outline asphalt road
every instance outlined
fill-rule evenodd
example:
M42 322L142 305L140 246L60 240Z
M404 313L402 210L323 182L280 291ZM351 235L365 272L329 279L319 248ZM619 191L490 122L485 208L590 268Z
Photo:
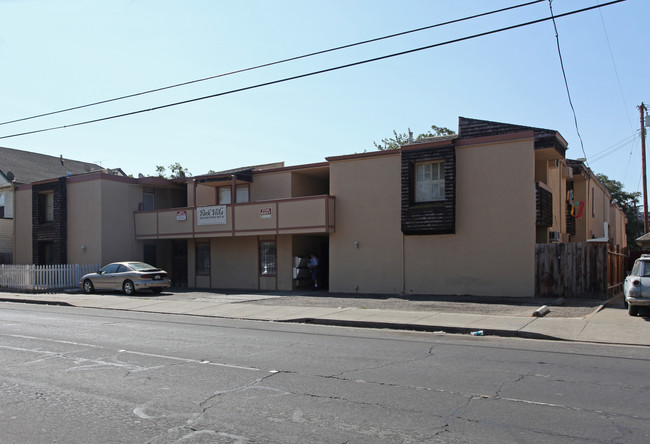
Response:
M457 443L560 442L644 443L650 441L650 350L646 348L344 328L243 321L7 303L0 303L0 442L221 443L411 443L434 442Z

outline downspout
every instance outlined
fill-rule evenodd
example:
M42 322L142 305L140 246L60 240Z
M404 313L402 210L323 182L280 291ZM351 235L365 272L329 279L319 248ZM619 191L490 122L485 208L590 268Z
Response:
M12 261L11 259L12 264L15 264L16 260L17 249L16 244L16 236L17 232L16 227L16 187L13 181L11 181L12 193L12 200L13 200L12 204L13 208L12 219L13 234L12 249L13 250L12 257Z
M406 250L404 246L404 233L402 233L402 296L406 295Z

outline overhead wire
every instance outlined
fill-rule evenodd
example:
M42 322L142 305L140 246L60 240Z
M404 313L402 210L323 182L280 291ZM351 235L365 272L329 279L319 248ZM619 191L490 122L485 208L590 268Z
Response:
M619 90L624 107L628 120L631 129L635 128L633 127L632 121L625 98L622 87L617 67L615 61L609 38L607 30L604 19L602 14L602 10L599 10L601 21L603 28L611 60L617 80ZM599 1L596 2L599 3Z
M528 2L503 8L443 22L396 33L330 48L263 64L188 81L112 98L44 113L3 122L0 122L0 126L48 116L95 106L162 91L218 78L246 72L294 61L345 49L385 40L418 32L470 20L495 14L528 6L545 1L547 0L534 0Z
M592 6L564 13L554 16L542 18L509 26L475 34L421 47L372 58L337 66L266 82L208 95L166 104L154 107L104 117L70 124L57 126L1 136L0 139L4 139L73 127L101 122L168 108L187 104L250 90L300 79L348 68L401 56L464 41L499 33L556 19L623 2L627 0L613 0L601 5Z
M583 155L585 159L585 164L589 166L586 153L584 147L583 140L579 130L577 116L572 100L568 83L565 69L561 50L560 45L559 36L556 23L555 18L552 7L552 0L548 0L549 4L550 12L553 25L555 32L556 41L558 54L562 73L570 107L572 111L573 115L576 132L579 139Z
M632 134L632 135L599 152L592 156L591 161L593 163L606 157L618 151L627 146L631 143L633 143L637 136L637 134Z

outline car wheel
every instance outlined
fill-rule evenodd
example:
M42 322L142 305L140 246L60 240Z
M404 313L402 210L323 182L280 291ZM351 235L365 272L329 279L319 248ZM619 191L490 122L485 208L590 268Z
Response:
M155 294L159 294L161 293L163 289L161 288L152 288L152 292Z
M638 309L639 307L634 305L628 304L628 314L631 316L637 316L638 314Z
M83 283L83 290L86 294L90 294L94 292L94 286L92 282L89 279L85 279Z
M128 296L133 295L136 293L135 287L132 281L128 280L126 280L123 284L123 289L124 293Z
M624 307L625 308L627 309L629 304L628 303L624 295L623 299L623 303Z

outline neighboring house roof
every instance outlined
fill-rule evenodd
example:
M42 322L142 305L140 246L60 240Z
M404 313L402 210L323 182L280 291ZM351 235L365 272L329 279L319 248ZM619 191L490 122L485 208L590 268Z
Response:
M564 155L568 144L556 130L547 129L525 126L461 117L459 117L458 133L458 137L462 139L469 138L492 136L514 133L524 131L533 131L535 139L535 148L541 148L554 147Z
M263 164L243 167L227 170L216 172L212 172L204 175L196 176L192 178L186 178L189 179L194 179L200 183L204 183L216 181L222 181L228 179L230 176L235 175L239 178L245 180L252 180L252 173L255 171L259 171L284 167L284 162L277 162L275 163Z
M648 244L650 244L650 233L647 233L642 236L636 239L636 242L643 245Z
M414 140L411 144L418 144L447 141L448 140L478 138L503 135L516 133L524 131L532 131L534 135L536 149L545 148L554 148L564 156L567 148L567 143L558 132L554 130L518 125L461 117L459 117L458 134L433 137Z
M12 172L14 183L21 184L25 184L65 176L69 174L81 174L105 169L102 166L92 163L73 160L65 158L41 154L9 148L0 147L0 172L9 177Z

